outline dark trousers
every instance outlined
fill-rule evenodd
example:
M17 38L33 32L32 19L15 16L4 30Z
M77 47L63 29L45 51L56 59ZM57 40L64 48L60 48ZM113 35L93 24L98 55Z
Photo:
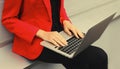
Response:
M63 64L66 69L107 69L108 67L108 58L106 53L100 48L93 46L88 47L86 50L85 50L72 59L67 58L52 51L48 49L44 48L44 49L41 55L37 58L38 60L50 63L59 63Z

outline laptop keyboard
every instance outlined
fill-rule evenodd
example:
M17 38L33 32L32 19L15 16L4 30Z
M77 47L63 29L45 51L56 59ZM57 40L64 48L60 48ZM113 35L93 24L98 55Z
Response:
M71 38L67 40L68 44L68 46L63 47L59 47L58 49L70 55L71 54L78 48L81 43L81 40L83 39L79 39L74 36L72 37Z

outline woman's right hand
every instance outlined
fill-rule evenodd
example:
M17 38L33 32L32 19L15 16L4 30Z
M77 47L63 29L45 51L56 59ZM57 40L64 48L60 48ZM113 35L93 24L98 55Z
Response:
M42 39L51 43L55 45L56 46L66 46L67 45L67 41L56 31L48 32L42 30L38 30L36 34L37 37L42 38Z

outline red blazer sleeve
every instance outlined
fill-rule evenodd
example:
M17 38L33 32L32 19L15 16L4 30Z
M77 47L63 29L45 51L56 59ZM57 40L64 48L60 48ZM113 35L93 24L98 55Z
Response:
M64 5L64 0L61 0L61 4L60 15L60 21L62 24L64 20L69 20L70 21L69 17L67 15Z
M39 28L36 27L23 21L19 19L18 20L18 15L20 11L22 0L4 0L4 6L2 16L2 24L11 32L15 34L15 36L22 38L22 39L27 41L27 42L31 43L35 35Z

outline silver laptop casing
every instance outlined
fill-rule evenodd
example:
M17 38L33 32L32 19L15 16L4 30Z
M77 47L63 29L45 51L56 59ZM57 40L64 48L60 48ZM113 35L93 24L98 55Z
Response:
M60 54L69 58L73 58L74 57L78 54L80 53L88 47L97 40L98 40L109 24L112 20L115 14L115 13L106 18L104 20L90 28L86 34L84 38L85 39L82 39L81 43L78 49L70 55L63 52L55 48L56 46L51 43L46 41L42 41L40 44L45 47L51 50ZM59 33L67 40L73 36L70 36L63 31Z

